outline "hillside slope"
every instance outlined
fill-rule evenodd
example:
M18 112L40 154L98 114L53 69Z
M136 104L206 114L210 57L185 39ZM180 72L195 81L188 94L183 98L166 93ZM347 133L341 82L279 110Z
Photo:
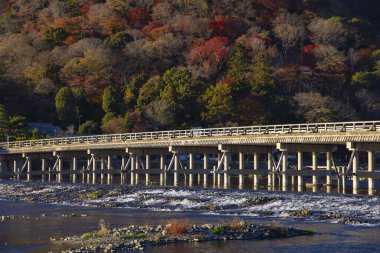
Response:
M379 4L374 0L353 1L333 0L132 0L12 0L0 2L0 104L3 104L3 128L0 123L0 138L4 139L15 125L28 122L51 122L84 133L138 131L201 126L328 121L380 119L380 95ZM26 118L15 122L10 119L11 115L20 115Z

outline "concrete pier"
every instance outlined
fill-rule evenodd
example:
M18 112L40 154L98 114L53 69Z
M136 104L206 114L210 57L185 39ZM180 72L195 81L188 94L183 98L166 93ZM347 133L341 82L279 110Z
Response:
M145 184L148 185L150 184L150 168L151 164L150 155L148 154L146 154L145 157L146 160L144 161L146 162L145 167Z
M297 168L298 172L302 172L303 168L303 153L300 151L298 151L297 154ZM304 186L304 180L302 175L298 175L297 181L298 181L297 187L298 185L298 191L302 191Z
M317 171L318 169L318 161L317 152L312 152L312 169L313 171ZM314 185L318 185L318 177L317 175L313 175L312 178L312 184Z

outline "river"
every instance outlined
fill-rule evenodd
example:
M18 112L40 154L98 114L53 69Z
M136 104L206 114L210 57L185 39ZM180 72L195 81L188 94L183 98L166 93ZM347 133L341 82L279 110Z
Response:
M184 243L148 248L144 252L164 252L168 253L189 252L324 252L380 252L380 208L379 197L313 193L294 193L236 190L199 189L160 187L144 187L126 188L128 192L114 197L105 196L97 200L79 201L72 194L86 190L103 189L96 186L64 184L37 184L0 182L0 189L3 194L0 203L0 216L12 215L16 218L6 219L0 223L0 252L28 252L32 253L49 252L60 252L63 248L51 243L49 237L58 238L80 234L97 229L99 220L103 219L113 227L121 227L127 225L143 225L166 224L175 219L186 219L193 223L227 223L235 214L248 221L263 224L274 223L307 229L312 227L318 234L311 236L268 240ZM337 220L317 220L318 214L325 212L345 212L353 221L357 216L360 221L355 225L339 224ZM252 206L245 208L237 204L254 195L276 197L274 201L260 206ZM316 214L307 218L299 218L286 215L289 210L294 210L301 202L306 202L302 208L306 206ZM33 202L24 202L19 200L25 196L36 196L42 192L55 193L56 203L38 203L44 200L39 198ZM205 212L201 205L220 203L219 211ZM120 203L115 207L102 207L99 203ZM271 210L272 214L260 216L259 211ZM106 190L112 192L122 189L115 186ZM65 192L65 201L59 198L61 192ZM10 196L15 197L12 201Z

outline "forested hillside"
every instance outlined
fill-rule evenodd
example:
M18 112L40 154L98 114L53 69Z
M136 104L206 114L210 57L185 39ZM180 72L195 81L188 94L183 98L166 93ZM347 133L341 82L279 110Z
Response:
M302 122L315 122L380 119L380 93L379 4L377 0L159 0L0 0L0 105L0 140L8 135L19 138L37 137L23 131L26 122L52 122L64 128L71 128L82 134L123 132L196 127Z

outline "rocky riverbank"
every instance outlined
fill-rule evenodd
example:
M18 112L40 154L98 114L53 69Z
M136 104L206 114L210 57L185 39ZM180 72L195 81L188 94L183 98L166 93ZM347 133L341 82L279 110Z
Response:
M99 230L86 233L80 236L74 236L58 239L50 238L53 243L66 245L71 248L63 252L81 252L117 252L121 250L143 251L145 248L155 246L176 243L196 243L208 241L243 240L251 240L260 239L279 238L310 235L315 233L311 230L304 230L272 224L267 226L253 224L249 224L244 221L234 218L227 224L214 224L192 225L187 220L175 220L166 225L148 226L132 226L110 229L102 219L99 224Z
M75 205L97 207L143 208L166 211L192 211L210 214L274 218L335 223L380 226L380 196L362 196L314 193L275 192L244 190L232 190L192 188L147 186L95 185L61 183L19 182L0 180L1 199L14 201L33 202L66 205ZM5 216L4 220L10 218Z

